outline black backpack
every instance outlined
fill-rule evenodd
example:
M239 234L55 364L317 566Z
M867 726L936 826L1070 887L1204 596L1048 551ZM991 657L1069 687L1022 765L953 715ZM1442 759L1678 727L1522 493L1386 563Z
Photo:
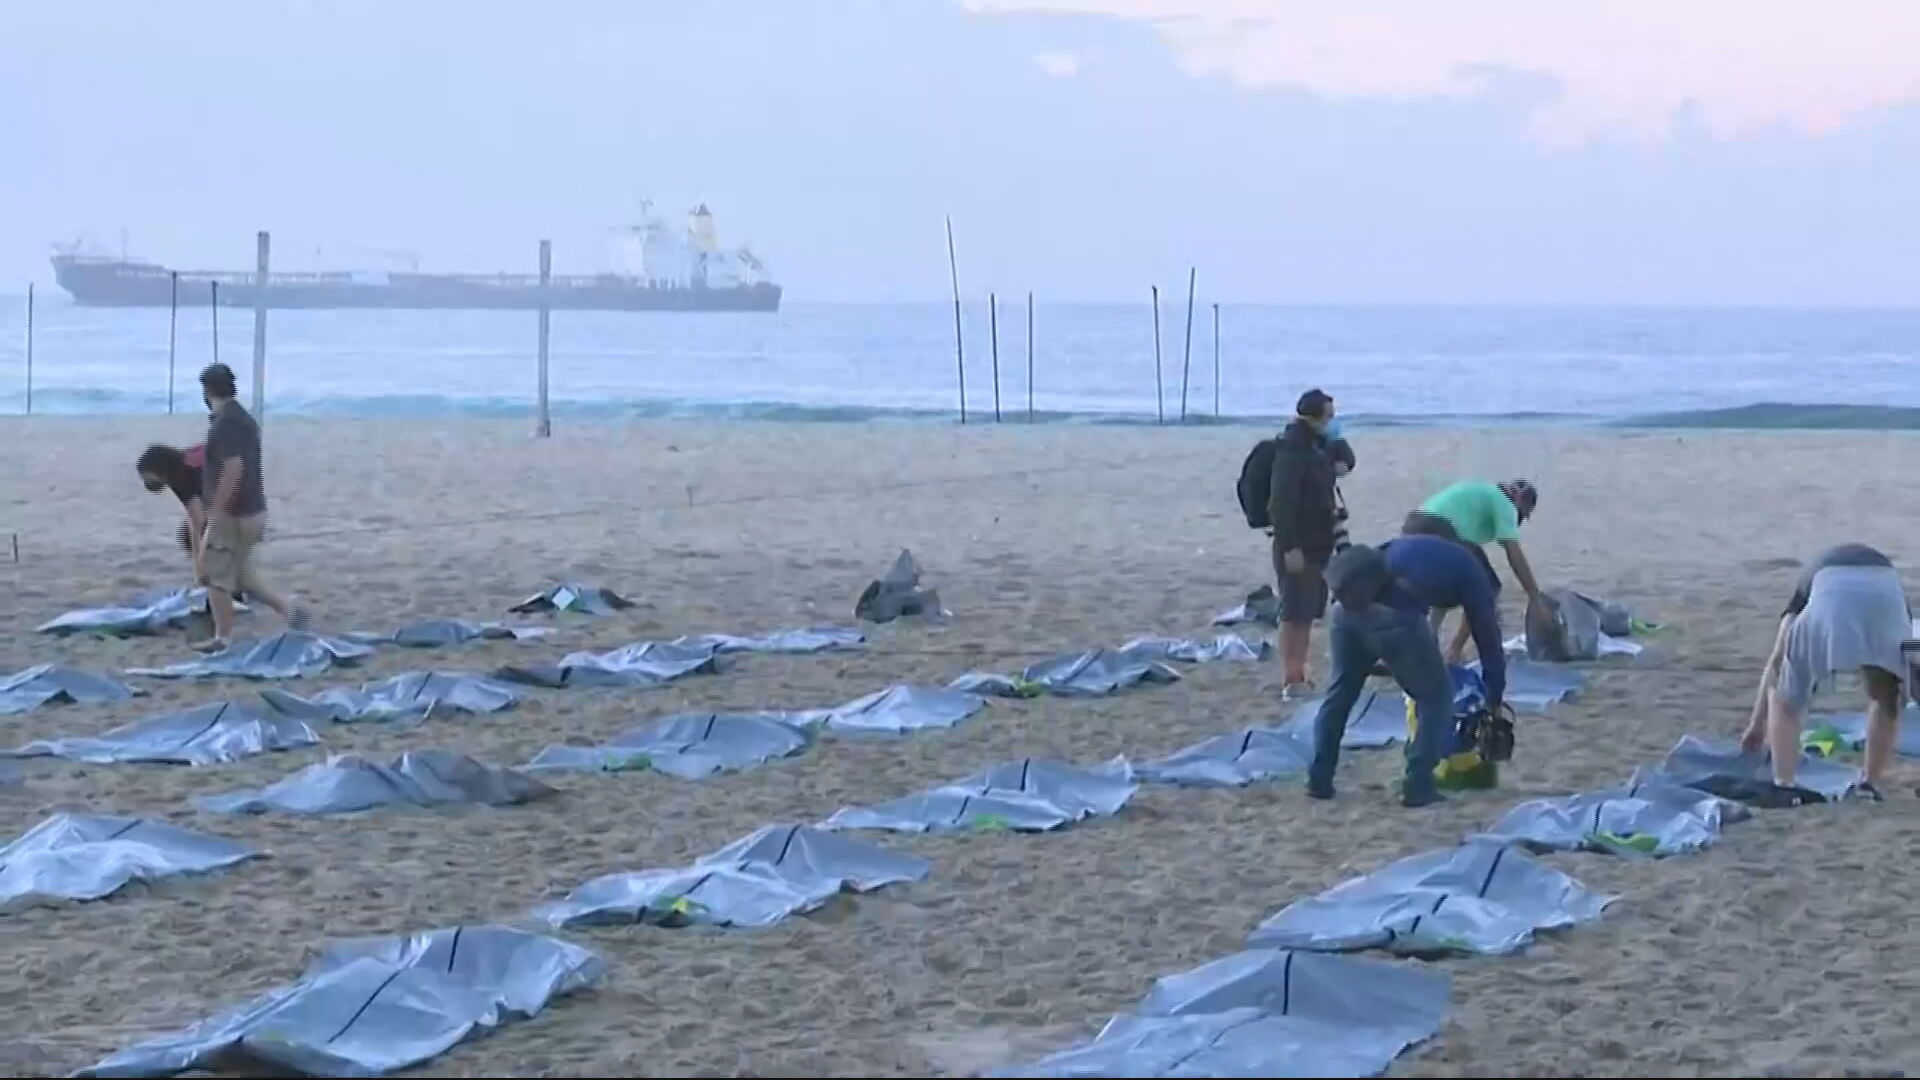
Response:
M1268 505L1271 492L1272 476L1278 445L1278 436L1261 440L1255 444L1245 459L1237 486L1238 500L1249 527L1257 529L1271 528Z

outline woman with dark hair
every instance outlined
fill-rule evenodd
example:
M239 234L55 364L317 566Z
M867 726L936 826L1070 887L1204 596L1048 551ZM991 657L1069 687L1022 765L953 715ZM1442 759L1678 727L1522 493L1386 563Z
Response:
M203 537L207 522L202 494L204 446L196 445L183 450L156 443L148 447L137 460L136 469L148 491L156 494L164 489L171 490L183 506L187 518L180 530L180 542L193 559L196 581L201 575Z

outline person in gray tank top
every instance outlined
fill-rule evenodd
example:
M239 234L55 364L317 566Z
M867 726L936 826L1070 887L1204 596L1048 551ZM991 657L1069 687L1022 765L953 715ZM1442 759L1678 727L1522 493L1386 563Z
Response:
M1784 610L1741 744L1746 751L1769 747L1775 784L1793 787L1801 752L1801 730L1814 692L1834 674L1860 671L1869 700L1867 743L1861 790L1876 799L1894 753L1903 686L1912 684L1902 646L1912 633L1912 617L1902 582L1889 557L1866 544L1847 543L1823 551L1806 568Z

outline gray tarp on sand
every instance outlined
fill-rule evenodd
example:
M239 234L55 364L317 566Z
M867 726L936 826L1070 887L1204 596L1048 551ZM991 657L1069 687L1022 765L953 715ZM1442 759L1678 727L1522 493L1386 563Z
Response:
M1630 855L1675 855L1705 848L1718 840L1724 825L1750 816L1746 808L1692 788L1662 783L1645 783L1551 799L1532 800L1518 804L1485 832L1488 839L1523 843L1536 850L1588 850Z
M970 829L1051 830L1091 816L1113 815L1129 801L1138 788L1123 758L1094 770L1051 761L1030 758L1001 764L971 776L912 795L876 805L842 808L822 824L827 829L876 829L920 833Z
M636 605L609 589L572 583L565 583L553 586L511 607L509 612L522 614L538 612L574 612L604 616Z
M770 713L685 713L668 716L649 726L617 734L608 744L595 746L549 745L525 767L529 769L652 770L689 780L746 769L773 759L798 754L811 743L806 730L794 721L794 714Z
M34 666L0 679L0 715L23 713L52 702L87 704L125 701L144 692L118 681L60 665L43 664Z
M1588 678L1580 669L1540 663L1509 655L1507 659L1507 684L1505 703L1519 713L1544 713L1551 705L1578 700L1583 691ZM1478 659L1467 665L1477 672L1481 670Z
M96 900L114 893L134 880L151 881L180 874L209 872L255 857L258 853L238 843L138 817L62 813L46 819L0 851L0 912L70 901Z
M1732 739L1703 739L1688 734L1681 739L1658 767L1637 769L1631 781L1635 783L1666 783L1693 788L1729 799L1763 805L1793 805L1800 797L1773 784L1770 754L1764 749L1746 754ZM1856 768L1810 754L1803 756L1796 771L1796 787L1829 800L1841 798L1856 786L1861 776Z
M322 740L307 722L247 703L217 702L203 706L147 717L94 736L72 736L32 742L5 753L12 757L53 757L98 764L136 762L199 765L226 763L262 753L315 745Z
M1470 840L1454 848L1440 849L1404 858L1370 874L1347 881L1311 898L1294 902L1261 923L1249 937L1249 946L1334 951L1380 948L1411 954L1463 953L1506 954L1524 949L1538 930L1555 929L1597 919L1614 898L1592 892L1572 878L1528 856L1520 847L1487 840Z
M1165 663L1146 657L1103 648L1072 654L1066 654L1033 664L1016 676L975 672L960 676L949 684L949 689L988 696L1025 697L1046 693L1068 697L1104 696L1139 684L1164 684L1179 681L1180 675Z
M1863 711L1845 714L1821 714L1808 716L1804 726L1804 738L1813 739L1825 728L1831 730L1850 750L1857 751L1864 749L1868 725L1867 715ZM1920 757L1920 707L1909 703L1897 718L1896 751L1903 756Z
M1629 610L1622 605L1598 600L1571 589L1551 589L1542 593L1547 603L1539 609L1537 618L1528 622L1524 636L1508 645L1510 652L1515 645L1532 660L1555 663L1592 661L1608 655L1636 655L1642 650L1638 643L1627 640L1634 631L1635 621Z
M129 669L128 674L164 678L206 677L228 676L267 680L289 679L320 674L334 667L352 667L374 653L373 647L343 638L287 631L256 641L236 641L220 653L159 668Z
M1398 689L1367 689L1362 692L1349 716L1349 720L1341 745L1348 749L1381 747L1406 741L1407 735L1406 699ZM1325 698L1321 696L1301 701L1282 729L1296 737L1311 753L1315 720Z
M824 726L836 733L844 735L894 735L921 730L950 728L986 708L986 700L979 695L943 688L899 684L854 700L824 712Z
M549 636L551 628L519 626L497 623L476 623L455 619L428 619L406 625L391 633L381 634L358 632L345 635L348 639L365 644L391 644L403 647L428 648L462 644L475 640L528 640Z
M369 721L417 722L446 712L493 713L513 707L520 700L520 692L509 686L484 677L460 672L411 672L364 684L359 689L331 688L309 698L274 689L263 690L260 695L278 712L308 720L342 722Z
M513 665L499 669L494 677L551 688L578 686L657 686L691 674L714 674L721 670L721 655L743 652L803 654L859 648L866 642L863 634L855 629L826 626L784 630L753 637L718 634L682 637L668 642L637 642L606 653L578 652L566 655L557 664Z
M205 589L176 589L141 596L126 605L74 610L63 614L39 626L36 632L63 636L79 633L90 633L114 636L157 635L173 628L184 627L194 615L207 612Z
M1436 1036L1450 1008L1450 976L1424 968L1290 950L1253 949L1221 958L1182 973L1161 978L1134 1012L1113 1017L1094 1040L993 1076L1003 1077L1358 1077L1379 1075L1408 1047Z
M1273 650L1272 643L1264 639L1251 643L1236 635L1223 633L1210 640L1182 639L1163 637L1141 637L1123 645L1119 651L1127 655L1150 659L1197 663L1221 660L1246 661L1261 661L1269 658Z
M929 870L928 862L809 827L780 823L767 826L699 859L689 867L609 874L580 885L563 900L540 907L534 915L554 926L623 924L765 926L794 914L814 910L845 888L865 893L893 883L922 880Z
M428 749L403 753L390 764L379 764L357 755L341 755L308 767L262 789L239 791L200 799L201 808L214 812L261 813L276 810L300 814L338 814L392 805L423 807L451 804L517 805L555 794L555 789L516 770L484 764L468 756L444 750Z
M1276 628L1279 623L1280 607L1278 598L1271 585L1263 585L1249 593L1243 604L1218 614L1213 620L1214 625L1228 626L1249 623L1257 623Z
M345 940L330 944L292 984L269 991L245 1005L125 1049L74 1075L82 1077L156 1077L201 1070L255 1075L378 1076L428 1061L475 1033L538 1014L551 1000L591 986L604 973L604 962L593 953L564 941L497 926L464 926L404 935Z
M1303 775L1311 764L1313 751L1310 739L1303 739L1296 731L1252 727L1204 740L1168 756L1136 767L1136 775L1143 780L1193 786L1242 786L1258 780Z
M878 623L886 623L901 617L922 616L942 619L947 616L936 591L919 589L921 572L910 552L903 549L885 574L868 585L856 601L854 612L856 619Z

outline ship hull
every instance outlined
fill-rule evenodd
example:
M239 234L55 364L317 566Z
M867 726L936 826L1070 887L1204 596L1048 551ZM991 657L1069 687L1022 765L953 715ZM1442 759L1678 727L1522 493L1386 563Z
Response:
M268 309L511 310L677 311L686 312L777 312L782 294L781 286L771 283L713 287L649 283L613 276L555 278L544 290L532 276L393 274L379 281L362 280L351 274L271 274L263 296ZM217 292L219 306L253 308L260 290L249 273L179 272L176 295L173 271L141 263L54 258L55 279L78 305L104 307L167 307L176 300L183 305L204 305Z

